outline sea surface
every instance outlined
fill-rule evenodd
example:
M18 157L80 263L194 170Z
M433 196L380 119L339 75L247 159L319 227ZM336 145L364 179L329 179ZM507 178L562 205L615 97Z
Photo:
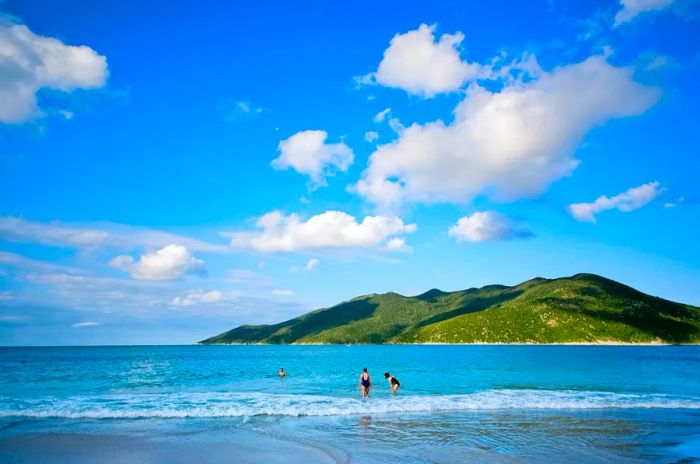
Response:
M0 463L14 463L264 462L443 463L463 462L568 463L700 462L700 346L388 346L183 346L0 348ZM357 386L360 371L367 366L375 384L368 399L361 399ZM387 370L402 382L395 398L382 374ZM289 373L285 379L276 377L281 366Z

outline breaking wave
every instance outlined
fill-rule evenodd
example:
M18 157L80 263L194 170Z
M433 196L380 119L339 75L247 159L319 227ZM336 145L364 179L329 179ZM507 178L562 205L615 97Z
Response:
M520 409L524 410L591 409L700 409L700 398L676 397L665 395L562 390L515 390L503 389L485 391L468 394L433 396L401 396L385 398L375 397L367 399L311 395L219 392L77 396L64 398L46 397L20 400L16 399L0 398L0 416L47 418L174 418L197 417L202 418L268 416L314 416L454 412L458 411Z

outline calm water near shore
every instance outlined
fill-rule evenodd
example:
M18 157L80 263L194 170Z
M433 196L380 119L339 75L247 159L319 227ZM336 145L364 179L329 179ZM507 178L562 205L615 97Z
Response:
M700 347L690 346L401 346L205 346L0 348L0 462L262 462L386 462L386 458L407 462L700 462ZM356 382L363 366L368 368L375 383L370 399L361 400ZM392 397L382 372L389 371L402 382L398 397ZM275 374L284 366L289 376L280 380Z

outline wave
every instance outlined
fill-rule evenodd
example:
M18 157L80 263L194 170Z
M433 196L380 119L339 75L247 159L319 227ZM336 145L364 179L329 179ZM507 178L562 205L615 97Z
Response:
M434 396L404 396L362 399L312 395L220 392L158 394L103 395L62 398L9 399L0 397L0 417L63 418L174 418L197 417L203 418L269 416L319 416L451 412L481 410L633 409L700 409L700 398L678 397L654 394L630 394L603 392L560 390L513 390L503 389L466 394Z

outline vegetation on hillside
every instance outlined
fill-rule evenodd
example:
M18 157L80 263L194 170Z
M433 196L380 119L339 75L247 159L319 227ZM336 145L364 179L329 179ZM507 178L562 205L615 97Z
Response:
M591 274L579 274L572 277L556 279L533 279L512 287L496 285L453 292L444 292L434 289L412 298L393 293L362 296L329 308L316 310L280 324L255 326L245 325L205 340L200 343L511 343L554 343L597 342L662 343L700 343L700 308L681 304L648 295L614 281Z

